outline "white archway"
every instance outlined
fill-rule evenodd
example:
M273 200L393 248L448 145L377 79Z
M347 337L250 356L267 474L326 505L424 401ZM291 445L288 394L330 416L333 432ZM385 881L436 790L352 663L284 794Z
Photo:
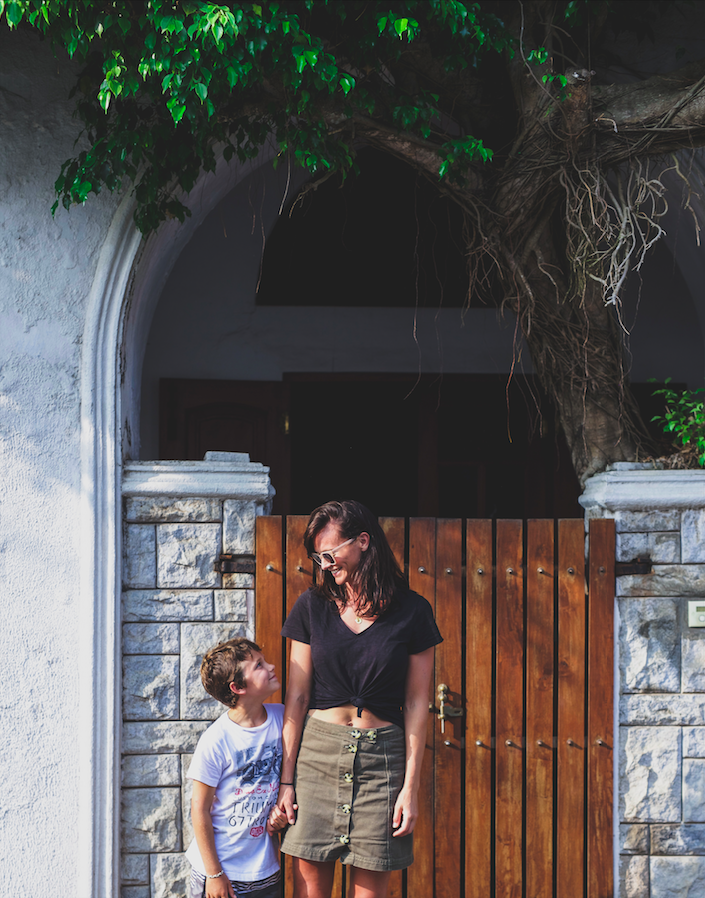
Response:
M121 575L121 484L123 459L130 458L138 439L140 375L146 340L154 308L176 258L208 213L240 180L271 160L276 150L269 144L251 163L229 165L220 158L215 174L202 174L187 200L193 215L182 224L169 221L145 241L133 222L134 197L125 196L116 212L103 245L88 300L81 366L81 555L80 707L79 740L82 773L79 800L78 864L80 881L91 883L86 898L117 898L119 892L120 730L121 723L120 678L121 639L120 628Z

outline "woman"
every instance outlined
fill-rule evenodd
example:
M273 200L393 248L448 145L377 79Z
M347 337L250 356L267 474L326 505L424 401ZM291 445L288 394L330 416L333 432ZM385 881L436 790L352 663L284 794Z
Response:
M295 897L330 898L336 859L351 866L351 898L386 898L390 871L405 868L413 861L412 834L418 814L418 787L428 719L428 699L434 646L442 641L427 600L410 591L379 524L369 510L356 501L327 502L312 513L303 539L307 552L320 569L315 587L300 595L281 632L292 640L283 730L283 757L280 788L274 818L285 816L290 825L283 837L282 851L293 858Z

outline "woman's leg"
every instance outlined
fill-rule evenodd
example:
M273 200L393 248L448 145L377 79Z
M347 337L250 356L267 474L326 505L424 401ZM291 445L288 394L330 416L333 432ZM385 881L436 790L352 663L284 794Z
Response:
M335 870L335 861L327 862L314 862L295 857L292 858L294 885L294 898L330 898Z
M371 871L356 867L352 867L350 873L350 898L386 898L391 872Z

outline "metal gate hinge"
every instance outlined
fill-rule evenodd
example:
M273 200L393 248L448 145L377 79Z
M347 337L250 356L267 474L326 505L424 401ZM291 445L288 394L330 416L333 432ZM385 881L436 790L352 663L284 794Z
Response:
M238 573L255 574L255 557L250 555L221 554L218 559L214 564L214 570L221 573Z
M652 562L649 556L639 556L629 562L615 562L615 576L620 576L641 574L642 575L652 573Z

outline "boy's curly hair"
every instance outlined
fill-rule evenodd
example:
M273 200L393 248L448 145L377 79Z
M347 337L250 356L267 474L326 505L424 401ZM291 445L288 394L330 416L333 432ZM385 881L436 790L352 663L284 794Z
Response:
M237 688L244 688L246 684L242 668L242 663L252 656L252 652L261 652L260 647L252 641L244 637L237 637L217 645L207 651L202 660L200 671L202 683L208 693L222 703L229 707L235 707L239 698L238 694L231 691L230 684L234 683Z

